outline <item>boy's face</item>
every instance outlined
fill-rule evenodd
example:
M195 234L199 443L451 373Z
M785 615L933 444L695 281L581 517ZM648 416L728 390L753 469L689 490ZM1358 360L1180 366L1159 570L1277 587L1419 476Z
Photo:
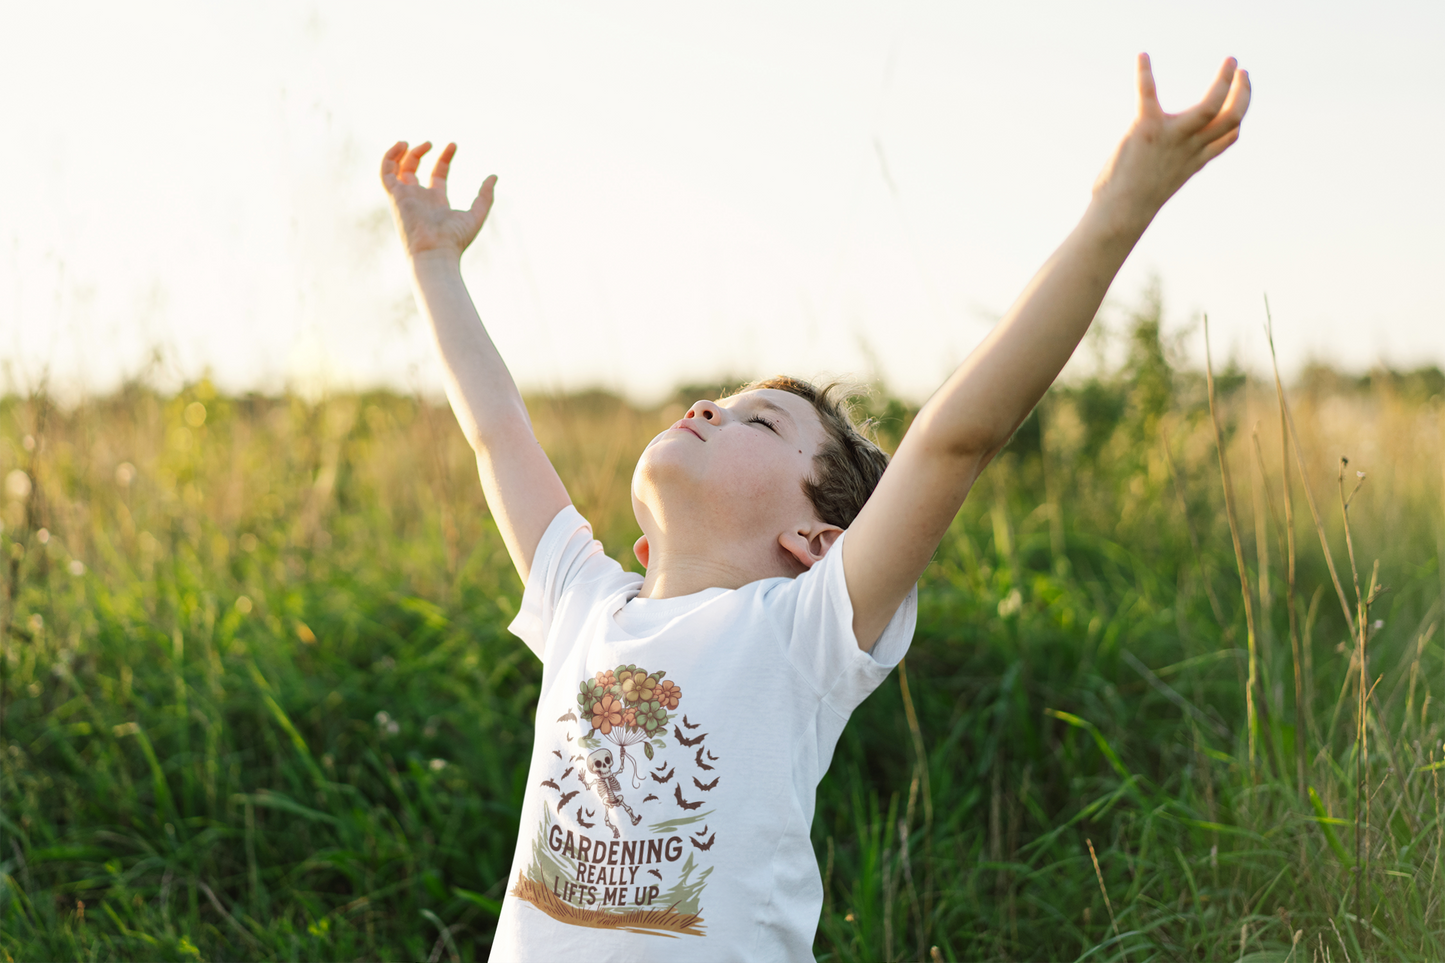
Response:
M655 545L659 534L681 534L677 528L727 543L751 542L774 549L778 535L817 518L801 484L813 471L813 457L827 436L810 402L796 395L777 389L753 389L716 402L699 401L679 421L652 440L640 458L633 477L632 496L637 519L649 541Z

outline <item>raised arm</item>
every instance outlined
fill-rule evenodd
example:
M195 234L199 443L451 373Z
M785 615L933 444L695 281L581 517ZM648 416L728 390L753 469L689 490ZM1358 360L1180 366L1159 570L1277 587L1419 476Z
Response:
M519 575L526 583L538 543L552 519L570 502L566 489L533 433L528 413L515 383L485 329L462 280L459 256L478 234L490 210L496 178L488 176L468 211L453 210L447 200L446 179L457 146L449 143L437 160L427 187L422 187L416 175L421 158L431 147L429 142L410 149L401 141L385 153L380 174L391 201L393 215L410 262L418 306L429 323L441 356L446 391L453 410L477 458L483 493Z
M1203 101L1180 114L1165 114L1159 105L1148 56L1138 58L1139 114L1094 185L1092 200L1079 224L1037 273L1002 320L921 409L872 496L850 528L844 544L844 566L859 644L869 650L928 562L980 472L1002 448L1060 372L1087 329L1118 270L1161 206L1196 172L1235 141L1251 95L1248 75L1227 59Z

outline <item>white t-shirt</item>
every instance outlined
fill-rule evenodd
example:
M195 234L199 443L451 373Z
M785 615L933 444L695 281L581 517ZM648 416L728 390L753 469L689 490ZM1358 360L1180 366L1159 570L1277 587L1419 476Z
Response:
M539 544L518 616L509 627L544 661L534 746L514 859L491 960L716 961L809 959L824 892L810 838L816 789L850 713L879 684L906 651L916 622L916 589L900 607L870 654L857 647L842 565L843 536L814 568L794 579L775 578L668 599L637 599L642 579L606 555L583 517L570 505L553 520Z

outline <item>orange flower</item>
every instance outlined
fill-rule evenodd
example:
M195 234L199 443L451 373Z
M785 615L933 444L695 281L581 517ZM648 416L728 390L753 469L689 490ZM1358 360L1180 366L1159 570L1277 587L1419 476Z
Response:
M682 694L681 688L670 680L663 680L656 690L655 697L664 707L670 710L676 709Z
M622 713L622 724L628 727L635 727L636 723L636 709L629 708Z
M620 703L615 699L611 693L606 693L599 702L595 702L592 708L592 725L594 729L598 729L605 735L609 733L613 727L621 725L622 719L622 708Z
M597 673L595 677L596 683L606 688L609 688L616 684L616 678L612 670L606 670Z

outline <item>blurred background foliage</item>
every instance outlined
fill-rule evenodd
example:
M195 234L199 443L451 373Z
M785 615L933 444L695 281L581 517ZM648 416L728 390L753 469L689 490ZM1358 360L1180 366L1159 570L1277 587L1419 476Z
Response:
M1202 373L1187 368L1162 332L1154 293L1113 336L1120 363L1054 388L976 487L921 583L919 629L906 665L854 714L819 793L814 835L827 895L816 947L819 959L1445 959L1441 866L1441 641L1445 374L1434 368L1353 376L1310 366L1290 389L1301 453L1348 604L1335 591L1293 462L1300 690L1290 640L1280 417L1272 384L1227 365L1216 380L1248 584L1258 620L1258 748L1249 755L1247 626ZM541 667L506 630L521 589L481 498L473 458L444 403L377 391L324 398L224 396L203 380L170 395L140 384L64 407L42 391L0 398L0 584L0 950L10 959L484 959L506 887ZM696 385L649 409L601 392L529 399L538 436L610 553L635 570L628 482L637 451L690 404L729 385ZM1369 476L1349 508L1355 567L1388 587L1368 616L1369 827L1356 805L1358 660L1344 609L1355 605L1340 504L1360 470ZM915 410L884 392L859 400L886 447L895 446ZM1355 834L1370 857L1356 903Z

